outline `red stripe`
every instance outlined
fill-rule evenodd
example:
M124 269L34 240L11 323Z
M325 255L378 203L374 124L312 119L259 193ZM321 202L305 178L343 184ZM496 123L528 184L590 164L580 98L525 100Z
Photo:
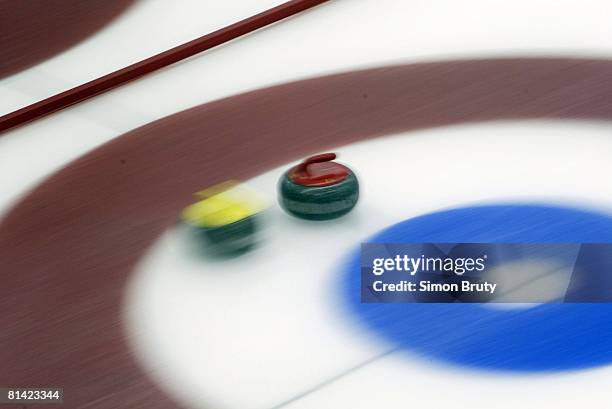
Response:
M0 132L4 131L29 122L100 94L150 73L220 45L320 4L324 3L330 0L292 0L258 14L156 55L76 87L30 105L0 117Z

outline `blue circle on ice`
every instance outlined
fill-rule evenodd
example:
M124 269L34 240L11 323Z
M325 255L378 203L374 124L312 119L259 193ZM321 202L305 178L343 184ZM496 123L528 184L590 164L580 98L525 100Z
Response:
M612 363L612 304L542 304L526 309L494 309L475 304L398 304L390 303L370 304L360 303L360 253L356 251L352 254L342 277L342 290L351 310L359 320L376 333L394 344L422 355L455 364L489 369L519 371L548 371L578 369ZM466 243L612 243L612 217L584 210L536 205L490 205L454 209L430 214L400 222L384 230L367 241L373 243Z

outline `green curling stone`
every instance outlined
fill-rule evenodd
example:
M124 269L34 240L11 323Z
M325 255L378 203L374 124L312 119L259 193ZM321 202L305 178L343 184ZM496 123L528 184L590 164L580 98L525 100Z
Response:
M250 250L256 243L256 234L258 230L259 220L258 215L252 215L245 218L229 224L215 227L196 227L197 232L208 244L210 253L222 255L229 255L238 254Z
M263 203L256 200L252 194L239 189L239 185L234 182L227 182L198 193L198 197L203 199L183 209L182 216L183 221L194 228L195 233L206 241L209 253L221 255L231 255L241 253L250 249L256 244L260 221L260 213L264 208Z
M337 158L334 153L327 153L308 158L303 162L285 173L279 180L279 201L284 210L297 217L309 220L327 220L340 217L351 211L357 203L359 196L359 185L356 176L348 167L332 161Z

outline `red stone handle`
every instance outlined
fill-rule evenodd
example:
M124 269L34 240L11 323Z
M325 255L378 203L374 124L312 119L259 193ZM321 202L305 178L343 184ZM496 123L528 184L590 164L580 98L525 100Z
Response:
M320 163L332 161L337 157L335 153L323 153L306 158L303 162L296 167L296 171L299 172L307 173L307 166L314 163Z
M315 155L308 158L294 168L289 177L294 183L306 186L324 186L337 183L345 179L348 174L348 170L343 166L334 162L333 162L326 168L315 170L313 173L313 168L308 169L310 165L321 163L330 162L337 158L336 153L322 153L324 154Z
M336 157L337 157L335 153L322 153L324 154L320 154L312 156L304 160L302 163L306 165L312 163L318 163L331 161L336 159Z

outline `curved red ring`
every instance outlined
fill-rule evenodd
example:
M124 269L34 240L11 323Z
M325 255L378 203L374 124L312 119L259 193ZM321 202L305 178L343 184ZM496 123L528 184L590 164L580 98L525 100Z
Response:
M48 0L36 2L17 0L0 0L0 25L2 32L0 36L0 49L2 53L0 60L0 78L10 75L53 56L73 46L94 33L119 15L135 2L132 0Z
M523 118L612 119L612 61L575 59L502 59L391 66L316 78L259 90L199 106L133 130L68 165L26 196L0 224L0 363L0 386L63 386L66 407L100 408L140 407L166 409L174 405L141 371L127 348L119 317L125 281L136 262L163 231L173 224L180 209L191 201L192 192L226 179L243 179L298 158L363 139L420 128L467 122Z

